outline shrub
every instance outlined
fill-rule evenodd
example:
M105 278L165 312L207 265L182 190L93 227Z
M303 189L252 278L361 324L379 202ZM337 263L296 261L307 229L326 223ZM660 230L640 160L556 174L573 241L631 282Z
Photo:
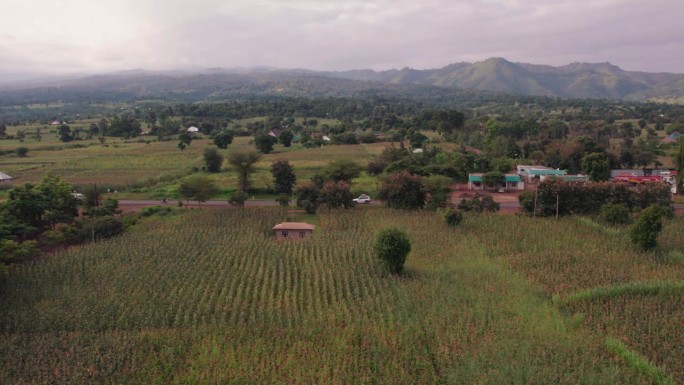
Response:
M153 215L157 215L162 216L167 215L172 212L172 208L167 206L164 207L160 206L149 206L142 208L138 214L138 216L143 218L145 217L149 217Z
M639 214L630 230L630 237L633 243L641 249L646 250L653 249L657 244L657 238L662 229L662 209L655 205L648 207Z
M444 214L444 220L447 225L451 227L455 227L459 225L462 221L463 219L463 215L460 211L452 209L447 209Z
M85 220L80 223L79 236L82 241L105 239L113 237L122 233L124 229L124 225L121 219L111 216L106 216L104 217L98 217Z
M477 194L464 194L461 201L457 206L459 210L466 211L471 211L479 213L488 212L497 212L500 207L499 203L495 202L490 195L484 195L475 193Z
M625 224L629 222L629 209L625 205L616 203L607 203L601 206L599 215L601 220L604 222L612 225Z
M27 154L29 150L28 148L24 147L17 147L15 151L17 156L20 157L25 157Z
M6 264L19 262L40 254L40 252L37 247L37 242L33 240L25 241L20 243L12 240L4 240L0 242L0 263L4 263Z
M411 243L406 234L402 231L395 227L390 227L382 230L377 235L373 248L375 256L382 261L390 272L397 275L403 271L403 266L411 249Z
M524 213L533 214L535 207L535 193L530 191L522 191L518 197L521 209Z

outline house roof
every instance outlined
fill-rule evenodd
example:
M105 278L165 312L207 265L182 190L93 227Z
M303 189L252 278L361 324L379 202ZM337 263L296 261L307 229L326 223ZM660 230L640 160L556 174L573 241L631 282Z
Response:
M302 222L283 222L281 223L276 225L271 229L276 230L306 230L313 231L315 227L315 225L310 224Z
M506 174L504 175L505 179L505 182L521 182L521 178L519 175L515 174ZM484 174L480 173L476 173L472 174L469 174L468 178L469 182L482 182L482 179Z
M4 173L0 172L0 181L10 180L14 178Z
M565 175L568 173L564 170L552 169L546 169L532 168L524 171L522 171L530 175Z
M187 132L199 132L199 129L197 127L193 126L192 126L187 129Z

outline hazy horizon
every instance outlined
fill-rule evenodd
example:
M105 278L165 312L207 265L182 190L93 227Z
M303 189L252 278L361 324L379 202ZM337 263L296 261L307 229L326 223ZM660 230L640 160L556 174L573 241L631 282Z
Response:
M82 0L66 0L56 3L39 0L6 0L3 9L4 20L0 25L0 79L15 80L45 76L106 73L135 69L156 71L251 67L296 68L324 71L341 71L357 69L387 70L408 67L418 69L440 68L453 63L482 61L492 57L501 57L513 62L558 66L579 62L597 63L609 62L627 71L684 73L684 43L679 20L684 11L684 2L676 0L596 0L591 2L531 0L427 0L420 3L404 0L347 1L315 0L278 1L274 0L172 0L161 3L153 0L124 0L99 4Z

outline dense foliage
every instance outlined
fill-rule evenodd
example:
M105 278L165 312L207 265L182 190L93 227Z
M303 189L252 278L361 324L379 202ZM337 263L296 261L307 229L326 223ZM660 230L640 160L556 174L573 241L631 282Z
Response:
M620 183L611 182L580 184L567 183L560 180L551 179L540 183L537 187L536 195L530 192L520 195L521 207L524 211L530 214L534 212L536 198L536 216L544 216L580 214L597 214L602 206L608 203L621 204L633 210L647 207L654 204L670 207L672 203L669 185L662 183L648 183L633 187Z
M389 227L381 230L376 236L373 250L376 258L380 259L390 273L395 274L400 274L404 268L404 264L411 249L411 243L406 233L395 227Z

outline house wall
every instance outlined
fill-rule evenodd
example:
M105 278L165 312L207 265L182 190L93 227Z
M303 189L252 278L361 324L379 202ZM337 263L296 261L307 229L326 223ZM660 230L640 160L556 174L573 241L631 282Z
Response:
M276 240L289 239L309 239L312 235L312 230L276 230Z

